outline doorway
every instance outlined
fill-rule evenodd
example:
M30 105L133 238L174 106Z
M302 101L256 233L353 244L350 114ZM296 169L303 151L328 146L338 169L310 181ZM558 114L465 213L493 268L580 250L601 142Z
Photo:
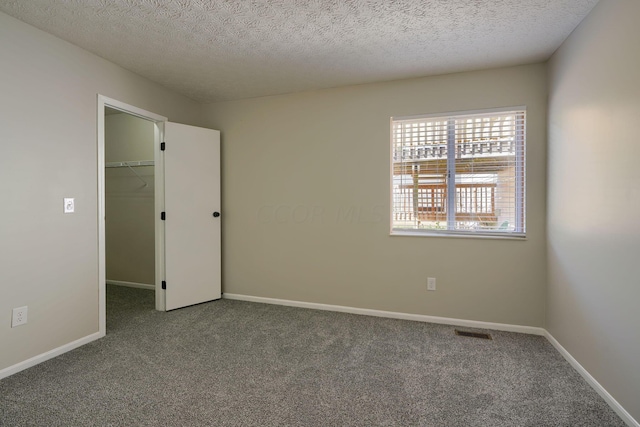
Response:
M167 118L109 98L98 95L98 188L99 198L99 328L101 336L106 334L106 282L122 285L155 290L155 309L165 310L164 294L161 289L164 265L164 234L160 222L154 213L161 210L164 203L163 165L160 161L160 147Z
M155 216L154 195L155 182L154 177L155 162L153 153L154 137L154 123L119 110L107 107L105 111L104 139L105 143L105 233L106 283L110 285L144 289L148 291L138 291L134 295L151 294L151 298L125 300L126 305L155 304L155 299L149 291L155 290L155 237L154 220ZM112 287L107 294L107 307L115 303L108 298L117 289Z
M105 234L106 284L150 290L155 290L155 240L154 171L155 167L154 152L154 123L121 111L107 107L105 111ZM138 292L144 294L149 292Z

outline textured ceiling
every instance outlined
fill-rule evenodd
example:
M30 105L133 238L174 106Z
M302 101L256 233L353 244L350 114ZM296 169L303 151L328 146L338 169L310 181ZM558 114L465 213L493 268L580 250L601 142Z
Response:
M590 11L598 0L65 0L0 0L0 10L185 95L203 102L245 98L362 83L390 80L536 62L546 60Z

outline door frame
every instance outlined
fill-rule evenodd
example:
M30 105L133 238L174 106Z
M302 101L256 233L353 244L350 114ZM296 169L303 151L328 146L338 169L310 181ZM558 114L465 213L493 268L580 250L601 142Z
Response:
M106 275L105 196L105 112L106 106L149 121L154 122L154 172L155 238L155 309L161 311L165 311L165 294L161 286L164 275L164 229L160 214L164 207L164 165L161 155L160 144L164 138L165 123L169 120L165 117L99 94L97 98L97 143L98 195L98 267L99 289L98 295L99 309L99 332L102 337L106 334Z

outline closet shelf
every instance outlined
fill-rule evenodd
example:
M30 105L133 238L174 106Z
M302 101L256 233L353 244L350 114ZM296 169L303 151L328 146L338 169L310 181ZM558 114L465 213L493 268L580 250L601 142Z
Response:
M154 160L143 160L139 161L135 161L113 162L107 162L105 165L106 168L130 167L147 166L154 166Z

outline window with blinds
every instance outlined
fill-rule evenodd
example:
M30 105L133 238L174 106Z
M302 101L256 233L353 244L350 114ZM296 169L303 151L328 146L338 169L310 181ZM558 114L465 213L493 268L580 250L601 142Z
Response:
M485 113L459 114L436 117L430 116L392 119L392 233L421 231L432 233L525 236L525 128L526 112L522 110Z

